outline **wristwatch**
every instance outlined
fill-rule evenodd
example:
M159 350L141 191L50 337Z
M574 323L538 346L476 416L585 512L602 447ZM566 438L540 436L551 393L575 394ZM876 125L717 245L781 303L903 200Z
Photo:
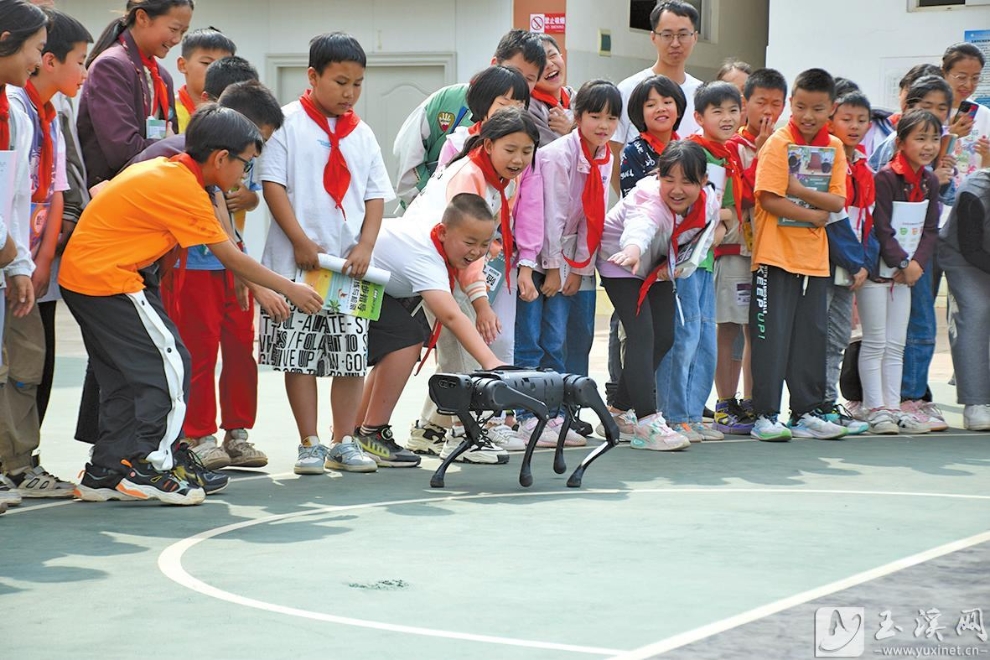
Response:
M899 269L903 270L907 268L908 267L910 263L909 259L906 258L901 261L899 265Z

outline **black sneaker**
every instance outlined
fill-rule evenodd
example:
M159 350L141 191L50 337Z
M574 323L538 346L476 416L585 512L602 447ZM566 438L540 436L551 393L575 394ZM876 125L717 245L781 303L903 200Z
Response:
M161 472L145 459L121 460L121 463L126 471L116 487L118 491L139 500L157 499L165 503L180 505L193 505L202 503L205 498L204 490L176 477L172 472Z
M223 490L229 484L229 477L221 473L208 470L203 464L198 454L185 442L179 442L177 447L172 451L175 465L172 470L176 477L187 482L192 485L202 488L206 494L214 494Z
M79 483L73 491L73 496L77 499L90 502L104 502L112 500L126 501L138 499L116 489L124 474L121 472L87 463L80 475Z
M354 436L364 451L368 455L381 467L418 467L422 459L412 452L401 447L395 442L389 425L385 425L373 433L365 435L360 428L355 431Z

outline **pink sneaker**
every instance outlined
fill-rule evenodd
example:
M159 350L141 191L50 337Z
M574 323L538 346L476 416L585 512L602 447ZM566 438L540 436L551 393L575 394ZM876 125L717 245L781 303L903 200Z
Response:
M932 403L925 402L921 400L908 400L901 403L901 411L911 416L918 422L927 426L932 431L944 431L948 427L941 415L941 411ZM929 413L933 407L936 417Z
M609 407L609 411L612 415L613 419L619 428L620 436L617 441L620 442L629 442L635 437L637 420L634 410L629 410L621 412ZM595 432L599 436L605 439L606 435L604 425L600 423L596 426Z
M587 445L587 440L571 428L570 428L565 436L564 447L582 447ZM556 446L557 439L564 421L563 417L559 416L550 420L546 428L553 431L554 439L553 446Z
M545 448L556 447L559 429L555 430L552 426L554 420L550 420L539 437L536 444L537 448ZM522 436L527 445L539 420L533 416L524 420L519 427L519 432Z
M637 421L636 436L629 441L632 448L659 451L676 451L684 449L690 446L690 439L668 427L662 414L658 412Z

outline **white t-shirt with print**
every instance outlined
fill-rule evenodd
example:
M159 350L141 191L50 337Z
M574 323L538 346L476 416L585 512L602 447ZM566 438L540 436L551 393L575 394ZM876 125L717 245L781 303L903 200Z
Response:
M622 97L623 109L616 131L612 138L612 142L622 142L625 146L638 136L639 132L629 119L628 106L631 95L637 85L648 78L656 75L651 67L643 70L625 79L617 85ZM702 85L702 81L685 72L685 81L680 86L686 98L686 108L677 131L678 136L683 138L695 133L701 128L694 119L694 95L697 89Z
M284 185L295 215L303 231L326 253L344 258L358 242L365 214L365 201L382 198L386 203L395 198L376 137L369 126L363 121L339 144L351 175L351 182L343 198L343 214L324 187L323 174L329 158L330 146L326 133L305 113L299 100L284 106L285 123L269 140L261 158L261 180ZM263 264L283 276L294 279L297 270L292 243L275 221L271 223L262 258ZM333 131L336 120L331 117L330 126Z

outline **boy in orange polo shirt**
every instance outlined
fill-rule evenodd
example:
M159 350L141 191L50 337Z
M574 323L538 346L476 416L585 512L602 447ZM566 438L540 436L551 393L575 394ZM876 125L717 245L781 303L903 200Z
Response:
M64 300L78 322L100 390L100 434L75 495L90 502L112 499L155 499L174 504L199 504L207 491L225 487L227 478L201 469L185 447L174 448L181 431L189 386L190 359L174 324L166 316L159 297L156 261L168 255L163 264L175 264L174 248L204 244L234 275L284 294L298 308L311 314L322 307L322 298L312 290L273 273L242 253L228 237L232 231L218 223L208 188L229 189L240 181L248 164L261 152L263 141L260 132L246 117L230 109L211 105L196 111L186 132L186 152L168 160L157 159L132 166L113 179L86 208L64 254L59 279Z
M758 416L750 435L762 441L787 441L793 436L832 439L846 435L846 428L827 421L824 416L827 313L827 290L830 272L825 224L844 209L846 158L841 141L828 133L827 123L835 104L835 85L832 76L822 69L808 69L797 76L790 99L791 117L788 125L776 131L760 150L755 183L753 282L750 315L754 411ZM801 166L800 157L790 147L796 145L826 148L810 159L827 175L830 161L831 173L826 190L819 191L801 184L796 175ZM778 420L784 380L790 393L791 422L786 426Z

